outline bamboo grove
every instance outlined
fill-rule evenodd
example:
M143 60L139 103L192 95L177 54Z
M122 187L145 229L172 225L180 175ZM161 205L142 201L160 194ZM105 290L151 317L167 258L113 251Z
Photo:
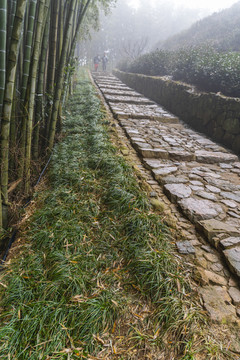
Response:
M107 10L111 0L0 0L0 101L1 121L0 152L1 160L0 227L6 226L8 209L10 205L12 195L11 190L16 188L27 196L31 189L31 180L34 169L38 168L41 161L49 156L53 148L56 135L61 129L61 114L62 106L68 92L75 61L75 48L80 36L84 34L90 26L97 21L100 6Z

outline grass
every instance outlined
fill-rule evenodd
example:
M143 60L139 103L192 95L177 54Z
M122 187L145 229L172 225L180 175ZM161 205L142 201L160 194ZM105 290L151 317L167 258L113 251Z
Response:
M91 359L95 358L138 359L198 359L198 354L204 354L204 359L230 359L232 355L222 355L220 350L214 358L201 333L206 324L206 319L196 302L188 278L189 274L175 255L168 230L151 208L148 199L139 186L132 169L117 152L110 141L100 101L86 75L82 73L75 95L70 99L65 115L65 136L62 142L56 145L51 165L48 189L35 195L36 210L28 222L23 235L24 241L19 254L6 268L0 279L1 293L0 359L22 360L53 359Z

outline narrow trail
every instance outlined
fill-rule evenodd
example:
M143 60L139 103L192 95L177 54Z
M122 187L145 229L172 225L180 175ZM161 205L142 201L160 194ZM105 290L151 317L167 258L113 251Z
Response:
M95 82L101 91L116 121L115 125L122 143L121 149L123 154L134 162L150 187L149 194L155 207L166 215L166 221L176 229L176 246L184 261L188 262L193 271L195 279L198 283L204 306L213 321L223 323L237 323L240 327L240 292L239 288L240 270L240 163L238 157L219 145L189 128L180 120L155 103L128 87L115 77L106 73L93 74ZM240 340L235 345L240 353Z

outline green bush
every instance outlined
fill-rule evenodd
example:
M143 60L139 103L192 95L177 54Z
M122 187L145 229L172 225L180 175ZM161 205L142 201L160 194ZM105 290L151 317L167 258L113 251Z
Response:
M147 75L162 76L166 75L171 76L174 80L183 81L196 86L199 89L203 91L216 92L221 92L228 96L240 97L240 84L239 80L240 76L240 53L236 52L221 53L209 46L204 46L200 47L195 47L185 48L175 51L168 51L158 50L142 56L137 59L126 68L123 70L135 73L139 73Z
M160 50L156 50L158 51L152 52L149 54L145 54L140 57L133 62L131 64L129 68L130 71L135 73L138 72L148 75L157 75L162 76L168 74L170 69L171 53L166 51Z

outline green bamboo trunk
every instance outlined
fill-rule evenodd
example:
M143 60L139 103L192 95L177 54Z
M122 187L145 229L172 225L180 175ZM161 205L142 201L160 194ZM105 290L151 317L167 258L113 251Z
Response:
M7 35L7 0L0 0L0 114L2 114L3 103L5 87L6 73L6 57ZM1 191L0 194L0 230L2 227L2 200Z
M12 108L14 88L15 84L17 63L18 55L18 49L19 41L21 36L22 22L23 22L26 5L26 0L17 0L16 13L14 20L11 40L9 53L7 61L6 82L4 97L2 117L1 130L1 138L0 142L1 148L1 186L3 199L3 203L6 207L8 204L8 171L9 149L9 142L10 124ZM6 221L6 212L3 216L4 224Z
M39 64L41 44L43 38L42 34L45 27L46 19L45 13L47 4L49 7L50 0L39 0L38 12L36 28L36 33L32 58L29 86L28 116L27 120L26 139L25 165L24 173L25 185L25 193L28 194L30 190L30 172L31 154L32 136L33 122L34 106L36 89L38 64Z
M54 85L55 73L56 63L57 43L58 30L59 12L59 0L55 0L52 4L52 11L51 24L50 39L49 37L50 42L49 55L48 70L47 91L48 93L52 95L54 90Z
M9 145L10 149L9 158L9 170L10 174L16 174L16 166L18 162L17 139L17 115L20 111L19 110L19 105L15 99L16 95L16 87L15 85L14 93L14 97L12 107L12 112L10 124L10 134ZM14 178L8 180L11 181L16 180L15 176Z
M81 28L82 22L87 11L91 3L93 3L93 0L87 0L85 4L82 2L80 6L79 4L78 14L78 18L77 18L75 31L73 35L73 39L71 43L71 46L69 50L67 62L68 64L68 71L66 75L66 80L65 93L63 97L63 105L65 101L68 93L71 80L71 69L74 68L74 64L75 60L74 59L74 55L80 30Z
M48 13L47 20L44 33L42 45L41 56L39 67L39 72L37 90L36 99L35 118L35 122L33 134L33 156L34 160L38 160L39 150L39 143L40 125L43 124L44 116L44 84L46 68L46 62L49 42L48 44L49 37L50 23L50 10Z
M69 29L68 42L66 40L62 50L62 54L59 66L58 73L58 81L56 85L53 107L53 111L50 125L49 138L49 150L51 151L53 146L56 129L56 124L58 116L59 110L59 106L61 98L63 94L62 90L64 82L64 73L60 69L62 64L61 64L63 56L65 57L65 63L71 66L71 61L73 58L78 36L83 19L90 4L94 0L87 0L85 4L82 2L78 11L76 6L76 11L78 12L78 16L77 21L75 26L75 30L73 33L73 24L71 25L71 29ZM72 42L70 40L72 34ZM65 35L64 37L65 41L66 39ZM71 22L73 23L74 18ZM77 3L75 5L79 6Z
M4 95L5 88L6 72L6 55L7 35L7 0L0 0L0 114L2 114L2 110Z
M69 54L68 63L72 63L73 57L74 59L74 54L78 38L82 22L89 7L94 1L95 0L87 0L85 5L82 4L80 8L76 30L71 46L71 49Z
M63 42L63 38L64 26L63 28L64 20L64 0L60 0L59 11L59 17L58 32L59 36L58 34L57 51L57 64L60 60L62 50Z
M36 11L37 4L37 0L31 0L30 2L28 18L28 25L26 37L26 40L24 48L24 52L23 71L22 81L21 92L21 100L24 101L25 99L27 87L30 68L31 59L33 44L33 39L34 27Z
M65 102L68 97L69 91L69 86L71 75L72 68L69 62L69 57L73 40L76 32L77 30L78 21L78 17L81 11L82 5L83 7L82 2L80 5L77 1L76 6L74 13L72 30L70 38L69 45L67 52L67 60L65 72L64 77L64 83L62 96L61 105L63 105L64 107ZM59 121L60 117L58 114L58 123ZM57 125L57 132L58 130L58 124Z
M68 67L67 71L65 75L65 80L64 93L62 99L63 106L69 94L69 91L71 91L71 80L72 76L71 72L74 67L74 61L75 63L74 55L81 26L82 22L87 11L90 5L93 0L87 0L85 5L83 2L82 2L76 12L77 13L77 17L75 19L75 30L73 34L72 33L73 37L71 44L70 42L70 47L68 53L68 57L67 61Z
M52 4L52 5L51 28L49 36L49 44L50 42L49 53L48 69L47 80L47 92L48 96L47 111L47 118L45 134L45 135L47 139L49 131L49 127L52 111L52 105L54 90L54 84L56 68L57 52L57 46L59 15L59 10L60 0L55 0Z
M17 0L8 0L7 3L8 8L7 9L8 14L7 29L7 53L8 53L10 45L12 33L14 20L16 12L17 2Z
M53 147L56 129L56 125L58 116L59 106L61 98L64 79L64 71L66 64L67 56L67 52L73 24L73 16L76 3L76 0L71 0L69 6L68 14L67 19L64 36L64 41L59 64L57 70L56 86L55 88L53 104L53 108L50 126L48 146L49 151L51 151Z
M26 101L26 95L30 68L33 45L34 28L35 18L36 14L37 0L31 0L29 6L27 17L27 23L26 38L24 48L23 66L21 86L21 102L23 105L23 114L21 128L20 151L20 160L18 172L19 177L22 178L24 171L24 161L25 151L26 135L27 119L26 112L27 114Z

